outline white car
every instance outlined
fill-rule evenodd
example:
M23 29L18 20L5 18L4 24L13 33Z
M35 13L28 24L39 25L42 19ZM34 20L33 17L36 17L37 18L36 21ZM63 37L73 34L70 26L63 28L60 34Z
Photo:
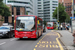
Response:
M1 26L0 29L0 37L9 37L9 38L14 36L14 30L12 30L12 27L14 26Z

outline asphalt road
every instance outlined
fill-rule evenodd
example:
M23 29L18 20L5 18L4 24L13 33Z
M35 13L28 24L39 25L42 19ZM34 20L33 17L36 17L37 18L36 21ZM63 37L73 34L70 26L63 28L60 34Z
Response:
M43 35L36 40L37 39L24 39L22 40L14 38L0 38L0 50L64 50L59 40L57 39L61 37L60 36L58 33L48 30L44 33L43 34Z

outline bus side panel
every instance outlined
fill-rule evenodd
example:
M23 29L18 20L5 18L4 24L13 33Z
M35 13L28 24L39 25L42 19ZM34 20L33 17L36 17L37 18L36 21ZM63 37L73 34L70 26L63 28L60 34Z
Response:
M27 31L29 32L24 31L23 33L23 31L17 32L19 31L15 31L15 38L36 38L37 36L36 35L36 31L31 31L33 32L29 31L31 32Z
M39 20L39 24L37 23L37 30L39 31L37 32L39 36L41 36L43 32L43 26L42 26L44 24L42 23L42 19L40 18L39 17L37 18L37 22ZM41 24L39 25L39 24Z

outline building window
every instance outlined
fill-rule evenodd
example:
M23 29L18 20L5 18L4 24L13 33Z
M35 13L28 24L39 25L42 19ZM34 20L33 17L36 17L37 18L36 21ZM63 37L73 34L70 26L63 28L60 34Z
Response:
M51 8L55 8L57 7L53 7Z
M54 3L58 3L58 1L51 1Z
M40 1L42 0L37 0Z
M12 5L12 15L14 15L14 7Z
M41 2L38 2L38 4L41 4Z
M20 7L16 7L16 14L19 15L20 15Z
M3 17L5 18L5 23L8 23L8 16Z
M47 5L43 5L46 6L50 6L50 4L45 4Z
M50 1L46 1L45 3L44 1L44 5L46 3L50 3Z
M51 4L56 6L58 5L56 4Z
M18 3L29 4L29 2L25 2L17 1L8 1L8 3Z
M37 5L40 6L42 5Z
M40 9L42 8L37 8Z

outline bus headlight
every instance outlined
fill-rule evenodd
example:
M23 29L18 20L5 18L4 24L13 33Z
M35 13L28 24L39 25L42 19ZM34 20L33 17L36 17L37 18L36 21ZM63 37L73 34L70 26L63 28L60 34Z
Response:
M35 34L35 32L31 33L34 34Z
M15 33L18 34L18 32Z

